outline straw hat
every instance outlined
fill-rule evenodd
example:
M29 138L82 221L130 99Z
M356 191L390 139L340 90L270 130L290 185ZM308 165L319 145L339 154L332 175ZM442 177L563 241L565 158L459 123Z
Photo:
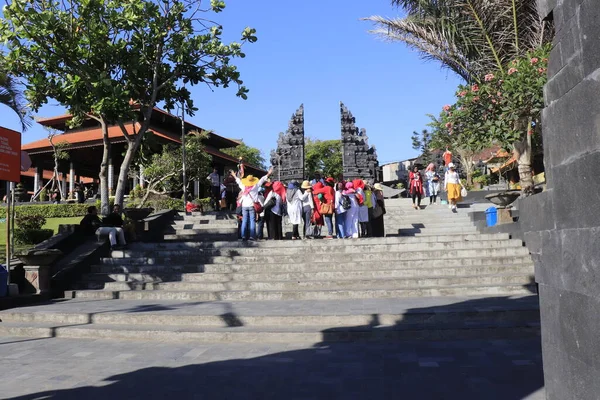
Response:
M256 185L259 181L259 179L258 178L253 176L254 175L249 175L242 179L242 184L247 187L251 187Z
M311 189L311 186L309 181L306 180L302 182L301 188L304 189Z
M375 189L373 190L379 191L383 191L383 186L379 183L375 183L373 187Z

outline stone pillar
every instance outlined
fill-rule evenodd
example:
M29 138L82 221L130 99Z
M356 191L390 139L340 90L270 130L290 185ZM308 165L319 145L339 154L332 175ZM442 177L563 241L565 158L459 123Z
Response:
M40 164L39 166L36 166L36 171L34 177L34 193L38 193L40 189L43 185L43 170Z
M133 188L135 189L139 183L139 177L136 173L136 175L134 175L133 180Z
M114 174L114 167L112 161L112 159L109 159L108 170L108 186L109 196L113 195Z
M141 164L139 167L140 171L140 185L143 189L145 187L145 183L144 178L145 180L144 173L144 168Z
M553 400L597 399L600 393L600 348L598 340L600 329L600 302L598 282L600 282L600 214L596 209L600 192L600 181L598 174L600 155L600 9L596 0L538 0L540 16L554 19L555 36L548 66L549 80L544 90L546 105L542 118L545 171L547 188L545 192L529 197L519 202L519 219L527 245L534 258L536 281L539 285L543 357L546 399Z
M194 183L194 194L195 198L199 198L200 196L200 182L199 180L195 180Z
M75 184L75 175L74 166L72 162L70 163L69 176L69 193L71 193L73 195L75 187L74 182Z
M64 198L62 199L63 201L67 199L68 198L67 187L67 177L65 173L62 173L61 182L61 187Z

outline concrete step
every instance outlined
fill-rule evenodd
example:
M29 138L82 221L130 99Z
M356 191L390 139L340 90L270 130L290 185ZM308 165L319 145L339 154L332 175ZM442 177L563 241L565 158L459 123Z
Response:
M424 340L428 341L457 340L486 340L537 337L541 328L535 324L493 324L483 323L465 325L456 323L435 329L424 329L417 324L405 324L401 328L391 327L367 326L351 328L333 328L324 330L320 327L293 327L283 326L261 327L209 327L150 325L112 325L94 324L75 326L36 323L7 323L0 325L0 335L7 336L37 338L60 338L130 340L160 342L232 343L316 343L339 342L384 342L415 341Z
M168 272L142 273L110 273L106 274L98 273L87 274L83 276L83 281L98 282L129 282L134 281L147 282L154 281L167 282L174 281L197 282L261 281L273 281L300 280L304 281L315 280L360 279L405 278L442 276L469 276L497 274L501 273L518 274L532 274L534 269L533 264L513 264L507 265L425 268L390 269L376 270L348 271L338 271L286 272L252 273L172 273Z
M271 301L292 300L335 300L358 299L375 299L409 297L460 296L505 295L529 294L535 292L535 285L512 284L500 285L485 285L477 284L475 285L444 287L427 287L392 289L363 289L331 290L248 291L226 291L222 292L206 291L194 291L142 290L138 291L82 290L69 291L64 294L68 298L105 299L141 300L158 300L223 301L246 301L267 300Z
M414 288L438 286L449 287L471 285L492 285L521 284L526 285L534 279L531 272L527 273L511 274L507 273L471 276L449 276L400 278L360 279L317 280L253 281L199 282L189 281L167 282L154 281L148 282L135 281L119 282L80 282L79 288L83 290L90 289L99 289L116 291L137 290L195 291L289 291L312 290L389 289Z
M322 240L310 247L310 254L332 254L335 250L335 254L362 254L400 251L405 252L412 252L438 250L480 249L501 248L519 248L523 247L522 241L518 240L463 241L459 242L450 241L437 243L413 243L408 245L403 243L375 244L363 244L359 246L337 246L333 248L328 244L334 242ZM111 259L132 258L157 257L190 256L223 256L262 255L266 254L273 255L283 255L290 254L290 248L280 247L272 247L268 249L252 246L254 247L221 248L217 249L205 248L151 249L120 250L111 252ZM303 253L304 249L295 247L296 252Z
M302 273L326 271L331 272L340 272L363 271L371 269L376 270L395 270L421 268L431 268L435 269L440 268L524 264L530 265L532 261L528 254L519 256L489 257L485 258L477 257L463 258L459 259L455 258L446 259L442 258L426 258L419 260L396 260L386 261L378 260L377 264L372 266L367 263L350 263L346 264L325 262L301 262L266 264L244 264L240 263L222 264L200 264L196 262L185 264L170 263L166 264L146 264L140 265L112 264L95 265L91 267L91 273L146 273L150 274L161 273L234 273L238 272L253 273Z
M207 232L202 234L198 233L194 234L176 235L178 234L164 234L164 241L205 241L210 242L214 241L237 240L237 233L224 233L216 234Z
M298 241L284 240L282 241L263 241L249 242L231 241L209 242L211 243L193 241L187 242L171 242L145 243L137 242L129 245L129 250L166 249L211 248L215 249L222 248L246 248L250 247L265 248L287 248L291 249L300 248L305 249L323 245L323 240ZM499 240L506 240L510 239L510 234L472 234L448 236L449 235L431 236L423 238L412 238L408 237L398 238L366 238L358 240L327 240L327 246L350 246L354 247L377 244L411 244L420 243L476 241Z
M100 264L109 265L126 265L169 264L173 263L184 264L250 264L254 263L261 264L286 264L304 261L329 262L333 264L347 264L359 262L356 257L356 253L308 253L300 255L274 255L266 254L243 256L245 255L212 256L208 254L204 255L200 253L194 254L190 252L189 254L174 254L170 256L166 254L155 257L103 258ZM512 247L500 248L475 248L439 250L399 251L391 251L376 255L378 261L398 261L432 259L455 259L479 257L484 258L490 257L523 256L530 254L525 247Z
M374 318L372 313L330 313L325 310L325 314L312 314L306 305L300 304L301 313L295 312L291 315L281 315L279 308L262 303L258 309L260 313L253 315L232 312L223 314L210 313L210 309L192 313L184 308L179 313L152 311L152 305L147 312L136 313L115 311L107 311L100 313L89 313L61 311L55 312L31 312L27 310L0 313L3 323L42 323L65 324L145 325L224 327L240 326L253 327L286 326L302 327L306 326L337 327L351 327L371 325ZM439 328L443 325L453 324L460 321L464 324L486 323L490 324L517 323L532 324L539 323L539 308L536 302L523 300L522 304L506 305L499 309L494 309L493 301L486 310L483 304L476 310L469 307L453 306L436 308L399 310L393 313L376 313L378 325L390 327L401 324L419 324L423 327ZM345 301L351 307L356 306L356 301ZM234 303L230 309L237 309Z
M176 229L170 234L185 236L201 234L207 235L211 235L232 234L236 235L238 231L236 225L229 227L219 227L209 226L203 227L196 229Z

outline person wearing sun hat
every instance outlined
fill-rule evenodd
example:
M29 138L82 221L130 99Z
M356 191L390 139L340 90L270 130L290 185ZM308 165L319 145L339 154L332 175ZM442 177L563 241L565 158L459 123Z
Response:
M302 184L300 188L302 193L301 197L302 203L302 218L304 222L304 238L308 239L313 237L313 233L312 228L311 221L314 209L314 202L312 192L312 187L309 181L305 180Z
M241 179L231 170L231 176L235 178L238 185L241 191L239 200L242 210L242 217L241 232L242 240L250 240L254 241L256 237L256 216L255 203L258 202L258 191L267 180L273 171L272 166L266 175L259 179L253 175L249 175Z
M453 212L457 213L457 203L462 200L461 191L462 185L460 181L460 177L457 171L454 163L448 163L448 170L445 175L444 184L444 188L447 193L447 198L449 203L449 207Z

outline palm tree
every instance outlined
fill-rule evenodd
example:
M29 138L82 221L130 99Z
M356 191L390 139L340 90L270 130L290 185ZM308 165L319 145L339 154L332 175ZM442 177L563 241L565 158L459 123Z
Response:
M392 0L392 4L402 8L408 15L403 18L390 18L375 16L364 18L375 23L375 28L371 32L387 40L402 42L418 51L423 58L437 61L463 78L467 82L480 82L486 74L496 70L503 71L508 63L518 56L522 56L551 39L547 24L539 17L536 6L536 0Z
M0 72L0 104L7 106L15 112L19 117L23 130L26 130L31 124L29 116L29 112L25 104L24 98L18 89L15 80L8 74Z

